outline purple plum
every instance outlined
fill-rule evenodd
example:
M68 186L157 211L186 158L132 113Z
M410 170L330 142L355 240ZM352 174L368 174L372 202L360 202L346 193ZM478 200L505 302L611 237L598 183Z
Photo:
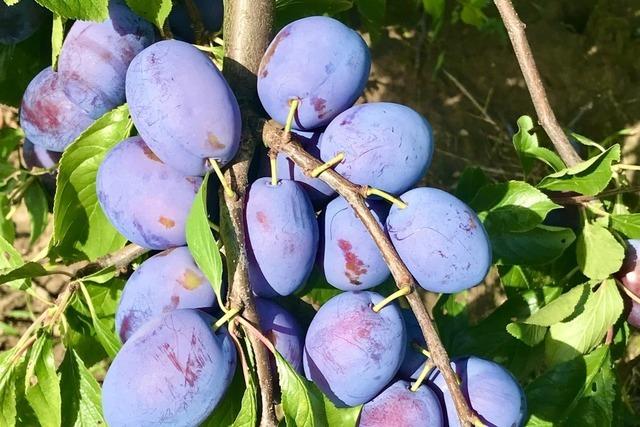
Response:
M169 23L173 34L175 38L189 43L196 43L196 37L188 10L184 2L174 1L173 7L169 16ZM224 11L223 0L193 0L201 19L205 32L212 33L219 31L221 29Z
M384 298L375 292L362 291L360 292L345 292L334 297L323 305L312 320L306 335L303 360L305 375L311 380L338 406L355 406L369 401L377 395L395 376L404 356L406 341L405 327L399 308L394 304L387 305L378 313L373 311L372 307Z
M405 381L399 380L391 385L375 398L363 406L358 425L360 427L387 427L391 426L404 427L424 426L443 427L443 416L441 406L435 393L426 385L421 386L414 392L410 390L411 384Z
M60 74L53 71L51 67L47 67L33 78L25 91L20 109L20 124L24 131L26 137L35 145L50 151L62 152L71 143L87 128L93 123L93 119L77 106L65 95L61 82Z
M328 283L341 290L365 290L382 284L390 275L390 271L379 249L363 224L346 200L341 197L337 197L328 204L324 213L320 218L320 228L322 233L321 246L321 257L323 270ZM380 226L384 223L388 211L387 204L371 200L368 205L370 211Z
M285 123L290 107L290 101L295 98L300 101L292 127L301 130L311 130L325 125L337 115L351 106L362 93L368 79L370 70L370 57L369 50L359 34L335 19L321 16L314 16L297 20L284 27L276 36L269 46L260 64L258 75L258 92L262 105L271 117L281 123Z
M231 160L238 150L241 130L240 110L235 97L221 74L209 57L190 44L175 40L165 40L152 45L140 53L132 62L127 73L126 95L134 124L151 149L166 163L187 175L203 175L205 171L205 159L215 159L222 165Z
M294 181L283 179L273 186L268 178L260 178L251 185L247 198L246 217L249 263L249 274L251 286L255 294L266 297L290 295L302 286L312 270L318 246L318 226L314 210L308 197L302 188Z
M413 312L407 309L401 310L407 332L407 345L404 359L399 370L399 375L403 378L417 378L427 357L415 347L418 346L426 350L427 346L421 329Z
M107 373L103 384L102 393L103 412L108 425L114 427L134 426L138 427L163 425L172 426L198 426L213 410L223 396L230 383L235 371L236 361L236 351L231 338L224 327L214 332L212 327L216 319L196 309L178 309L152 319L131 336L116 356Z
M294 316L279 305L270 300L262 298L256 298L255 301L260 321L261 330L275 346L277 351L287 360L292 367L302 373L302 358L304 337L304 333Z
M50 151L35 145L27 139L25 139L22 148L22 158L27 169L40 168L48 169L57 165L62 155L60 152ZM39 178L48 191L55 194L56 184L56 177L57 173L55 171L44 175L39 176Z
M153 26L134 13L121 1L109 1L109 18L102 22L76 21L65 38L59 58L58 69L61 76L65 92L70 99L94 119L125 102L125 76L130 63L137 54L154 41L155 37Z
M622 267L618 273L618 276L624 287L637 296L640 297L640 264L638 261L638 252L640 249L640 239L629 239L627 242L626 252Z
M147 248L159 250L186 245L185 226L187 216L202 181L201 177L185 176L161 161L140 137L133 137L120 142L108 153L99 168L96 180L97 194L101 207L114 227L130 241Z
M187 247L179 247L166 250L144 261L128 280L120 299L115 317L116 331L120 337L122 342L126 342L133 333L151 319L159 315L176 309L187 308L210 308L216 304L216 296L211 286L195 263Z
M425 174L431 162L434 148L431 127L422 116L410 108L399 104L379 102L357 105L350 108L335 118L325 130L320 151L322 160L327 161L344 152L345 158L334 170L354 183L374 187L397 195L416 184Z
M0 44L16 44L30 37L38 28L46 18L46 11L33 0L21 0L16 4L9 6L4 2L0 2Z
M387 219L387 229L392 242L398 253L416 280L424 289L434 292L455 293L477 285L484 279L492 263L491 247L486 231L475 213L464 203L450 194L435 188L422 187L411 190L403 194L401 198L408 206L403 209L394 204L391 209Z

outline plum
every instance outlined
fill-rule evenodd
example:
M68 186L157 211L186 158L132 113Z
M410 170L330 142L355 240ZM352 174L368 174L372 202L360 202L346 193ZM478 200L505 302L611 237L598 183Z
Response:
M93 119L71 101L65 94L62 87L60 74L53 71L51 67L47 67L35 76L26 89L22 101L20 109L20 124L24 131L26 137L35 145L49 151L62 152L71 143L87 128L92 124Z
M527 412L525 395L522 389L510 372L498 364L491 361L472 356L458 359L452 362L452 367L461 380L461 388L471 407L481 420L488 427L523 426ZM439 370L434 370L429 377L429 383L439 397L449 427L456 427L460 425L454 403L443 377Z
M396 195L403 192L418 182L425 174L431 162L434 148L431 127L423 117L409 107L392 103L379 102L357 105L343 112L334 119L325 130L320 151L322 160L328 161L339 153L344 153L345 159L334 170L354 183L374 187Z
M273 186L268 178L260 178L251 185L247 198L246 217L249 263L249 274L252 290L257 295L267 297L290 295L300 288L311 272L317 251L318 241L318 226L314 210L308 197L302 188L294 181L283 179Z
M621 282L627 289L640 298L640 264L638 261L638 250L640 250L640 239L628 239L623 264L618 274Z
M631 307L628 313L627 318L627 322L632 326L636 328L640 329L640 304L634 301L631 301Z
M41 8L34 0L22 0L16 4L9 7L5 2L0 2L0 44L16 44L30 37L38 28L42 23L46 16L45 9Z
M112 427L134 426L138 427L164 425L177 426L197 426L211 413L222 397L233 377L236 364L236 350L225 327L213 332L214 318L198 310L190 309L178 309L152 319L134 333L116 356L106 375L102 390L103 412L108 425Z
M322 232L320 251L323 270L328 283L341 290L364 290L382 284L390 275L390 271L381 253L373 239L346 200L341 197L337 197L329 203L320 219L320 228ZM381 226L384 222L388 209L385 203L375 201L367 202L370 211Z
M25 165L28 169L37 168L43 168L48 169L57 165L61 157L61 152L50 151L35 145L27 139L25 139L22 148L22 157ZM47 174L38 176L39 178L48 191L55 194L56 184L56 172L52 172Z
M109 4L109 18L102 22L76 21L65 38L61 51L58 64L58 70L61 76L65 92L70 99L94 119L125 102L125 78L128 66L135 56L154 41L155 36L153 26L131 11L122 1L112 0Z
M403 194L400 198L409 205L403 209L395 205L391 209L387 219L387 229L392 242L398 253L416 280L424 289L434 292L453 293L467 289L480 283L486 275L492 263L491 247L486 231L475 213L463 202L444 191L433 188L423 187L411 190Z
M417 378L425 361L426 356L419 351L415 346L416 345L422 347L423 349L427 349L426 343L421 329L414 314L411 310L405 309L401 310L407 333L407 345L404 359L399 369L399 375L403 378Z
M258 94L264 108L271 117L281 123L285 123L290 107L290 101L297 98L300 102L292 126L300 130L311 130L325 125L337 115L351 106L362 93L368 79L371 64L369 50L359 34L335 19L322 16L314 16L297 20L287 25L279 32L271 43L262 59L258 73Z
M322 207L335 192L330 186L320 179L311 177L305 174L302 170L283 154L279 153L277 157L277 161L278 175L284 178L294 180L302 185L315 207ZM322 132L315 132L293 131L297 141L300 143L305 150L316 158L320 158L320 145L322 136Z
M338 406L355 406L369 401L379 393L396 374L404 356L406 341L405 327L399 308L394 304L388 305L376 314L372 308L384 298L378 294L367 290L357 292L345 292L332 298L324 304L313 318L306 335L303 360L305 375L311 380Z
M293 368L302 373L302 350L304 338L304 332L293 315L279 305L270 300L262 298L255 298L256 306L260 320L260 326L262 331L275 346L277 351L290 363Z
M391 426L406 427L420 426L439 427L443 426L443 415L439 401L433 390L426 385L422 385L414 392L410 390L411 384L405 381L399 380L391 385L376 397L363 406L358 425L360 427L387 427Z
M122 341L126 342L135 331L152 318L172 310L183 308L205 308L212 307L216 302L216 296L211 286L195 263L187 247L178 247L166 250L144 261L128 280L121 295L115 318L116 330Z
M117 144L106 156L99 168L96 180L97 196L103 210L114 227L130 241L147 248L160 250L186 245L185 226L186 218L202 181L202 177L185 176L161 161L151 150L140 137L131 137Z
M241 127L240 111L235 97L220 72L206 55L190 44L175 40L164 40L149 47L136 56L127 71L126 96L134 123L140 134L152 150L166 163L188 175L202 175L205 171L205 158L215 159L222 165L231 160L235 155L239 146Z
M169 17L169 22L171 30L175 38L190 43L196 43L196 36L194 30L191 25L191 19L184 2L174 1ZM205 31L211 33L217 32L221 29L224 11L223 0L194 0L193 2L199 13Z

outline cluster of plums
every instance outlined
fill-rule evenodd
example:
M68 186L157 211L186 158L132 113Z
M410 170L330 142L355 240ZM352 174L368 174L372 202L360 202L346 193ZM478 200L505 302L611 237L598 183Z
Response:
M110 2L110 19L100 23L76 21L64 41L57 71L45 68L28 86L20 113L21 123L29 142L24 152L44 163L57 161L46 150L61 152L98 117L126 101L138 134L115 145L100 165L96 181L98 201L109 220L129 241L160 252L144 261L127 281L116 313L116 330L123 343L106 376L103 387L103 410L109 426L195 426L205 420L222 398L236 370L236 349L225 327L216 324L216 296L185 245L185 220L207 170L225 165L234 158L240 144L241 122L239 106L229 86L210 58L188 42L171 39L156 42L153 28L118 1ZM245 202L249 273L263 332L291 365L314 382L339 407L364 404L360 426L416 425L457 425L457 416L446 385L437 369L415 392L408 388L425 367L424 340L413 315L393 302L374 310L384 297L370 290L386 281L391 274L377 247L347 202L319 179L309 176L280 154L271 176L254 179ZM297 101L291 125L296 138L309 152L334 165L336 171L354 183L395 196L400 200L392 206L377 197L368 198L367 205L422 288L451 294L482 282L491 264L491 248L485 231L474 211L453 196L436 188L414 187L429 168L433 151L432 131L426 120L409 107L385 102L353 105L363 91L370 72L369 50L359 35L336 20L326 17L309 17L290 23L279 32L264 55L258 74L258 93L264 109L275 120L283 124ZM501 366L474 356L453 361L469 403L484 423L491 426L521 425L526 414L523 392L512 376ZM302 288L316 264L330 285L344 291L323 304L305 331L292 314L271 299L291 295ZM180 36L192 40L193 33Z

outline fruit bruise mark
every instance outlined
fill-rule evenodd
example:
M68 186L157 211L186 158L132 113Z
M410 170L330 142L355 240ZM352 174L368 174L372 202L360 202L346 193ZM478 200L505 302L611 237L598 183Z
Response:
M177 248L169 248L157 254L156 256L161 257L167 256L168 255L176 249Z
M175 310L178 306L180 302L180 297L177 295L172 295L170 299L170 304L164 306L163 308L163 312L169 312Z
M207 135L208 142L214 149L215 150L221 150L225 148L226 146L220 142L219 138L215 135L212 133L210 131Z
M326 114L327 114L326 107L327 102L324 98L318 97L311 97L311 102L317 115L319 119L323 119Z
M143 151L144 155L151 160L156 162L163 163L157 156L145 143L140 140L139 139L138 144Z
M269 223L268 219L266 215L263 211L258 211L256 214L256 218L258 222L259 223L260 223L264 231L268 231L272 229Z
M197 337L195 332L192 332L190 343L190 350L184 368L181 364L177 356L175 351L169 343L163 343L158 348L167 358L176 370L183 374L185 381L185 383L191 387L194 387L206 362L201 342ZM211 361L211 357L207 356L208 360Z
M406 393L398 392L394 389L375 399L363 413L363 421L368 425L393 426L399 426L410 425L413 421L411 415L426 415L419 399L415 399L410 395L408 391ZM430 425L429 420L424 420L425 425Z
M267 68L278 46L285 38L289 36L291 32L291 28L287 27L282 30L276 37L269 47L264 56L261 62L259 69L259 73L262 78L266 78L268 74L268 70Z
M128 312L124 317L122 321L119 334L120 338L123 343L127 340L132 330L134 321L136 320L133 312Z
M193 290L199 287L203 283L203 279L201 275L191 269L187 268L183 273L182 277L178 278L177 281L182 287L188 290Z
M345 262L345 275L353 285L359 285L363 283L359 279L361 275L367 273L368 270L366 269L363 261L352 251L353 247L351 243L343 239L338 239L338 245L342 252Z
M172 228L176 225L175 221L169 218L162 216L160 216L158 220L159 223L163 225L166 229Z
M473 215L469 212L465 211L466 216L467 214L467 219L466 223L461 223L460 226L461 229L467 232L471 232L477 228L478 226L475 220Z

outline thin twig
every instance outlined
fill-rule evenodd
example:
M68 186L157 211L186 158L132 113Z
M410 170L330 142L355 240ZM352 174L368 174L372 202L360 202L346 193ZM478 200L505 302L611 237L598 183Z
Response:
M254 328L259 328L259 318L248 279L248 261L244 220L245 197L249 186L248 174L250 165L261 128L256 109L260 104L256 94L258 67L270 39L274 14L274 2L270 0L235 0L225 2L224 29L225 54L223 72L239 103L243 120L242 139L238 154L225 171L224 178L231 186L235 195L221 191L221 199L222 220L220 226L226 252L229 282L229 302L232 308L242 308L242 315ZM260 343L254 334L247 334L254 352L261 399L261 414L260 427L274 427L278 425L274 404L274 383L268 351Z
M549 137L559 155L569 167L581 162L581 158L570 143L566 135L560 126L550 105L525 32L525 25L519 18L510 0L493 0L503 21L512 44L514 52L522 72L540 123Z
M398 288L410 287L414 291L417 286L413 277L399 256L391 242L370 211L365 203L363 187L352 183L330 168L318 177L328 184L349 203L358 217L365 226L380 250L389 268ZM472 425L476 418L464 397L459 387L457 377L452 370L449 357L438 335L433 322L417 292L412 292L406 296L408 301L421 329L428 346L433 362L443 375L455 404L461 424L465 426ZM304 150L300 144L291 139L291 134L285 133L279 125L271 121L264 126L263 139L268 147L284 154L299 167L308 174L323 163Z

